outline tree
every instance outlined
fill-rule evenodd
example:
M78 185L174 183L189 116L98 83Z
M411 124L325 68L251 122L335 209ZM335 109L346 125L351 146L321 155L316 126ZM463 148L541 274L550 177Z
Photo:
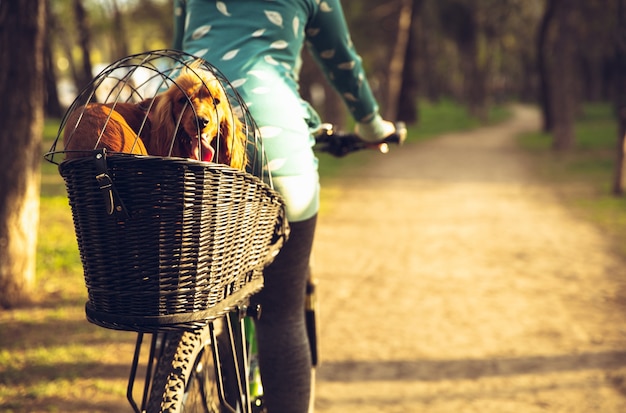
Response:
M574 132L574 124L577 106L577 95L576 50L577 38L575 28L576 7L571 1L561 0L551 0L555 9L555 32L552 47L554 60L549 63L549 75L551 86L550 100L552 121L553 143L553 149L557 151L566 151L572 149L575 143Z
M618 127L616 161L616 165L612 188L614 195L623 195L625 182L626 142L626 0L619 0L617 16L618 20L614 36L615 60L615 104L618 120Z
M483 120L487 119L487 93L486 89L487 63L488 58L487 53L481 50L482 29L478 17L479 11L475 1L451 0L440 3L440 18L447 34L457 45L461 60L461 66L463 77L464 98L470 114Z
M124 57L130 54L129 50L130 50L128 43L128 37L121 10L117 0L112 0L110 3L112 10L113 19L112 22L113 47L112 60L116 60Z
M75 73L76 77L75 82L79 89L81 89L89 84L93 76L93 72L91 60L91 34L88 16L87 12L84 7L81 0L73 0L73 5L74 13L78 35L78 42L81 50L82 58L82 70L79 70Z
M52 36L46 36L44 50L45 68L44 72L45 80L45 89L46 91L44 100L45 102L44 111L45 115L58 118L62 116L63 112L60 104L57 86L57 79L52 50ZM50 0L46 0L46 24L50 31L53 31L57 24L56 18L49 7Z
M3 63L3 69L0 73L0 93L3 97L3 107L0 113L0 163L4 167L0 180L0 307L12 307L28 301L34 279L36 246L39 211L39 196L41 148L41 137L43 125L44 77L44 42L46 19L45 0L22 0L18 1L0 1L0 59Z
M391 56L388 71L388 78L385 117L389 119L397 119L398 115L401 91L403 86L402 82L406 61L408 45L411 37L411 29L413 17L414 0L400 0L399 7L397 29L396 39Z
M410 20L410 25L408 30L409 36L406 47L405 55L398 101L397 119L402 120L410 124L417 123L419 118L418 113L418 95L420 82L418 78L418 68L420 33L421 11L423 0L411 0L413 4L412 7L412 14Z
M548 34L554 18L555 8L555 1L548 1L543 15L541 21L537 37L537 69L539 76L540 85L539 90L539 102L542 113L543 123L542 127L543 131L547 132L551 130L553 125L552 118L551 94L549 78L549 73L547 60Z

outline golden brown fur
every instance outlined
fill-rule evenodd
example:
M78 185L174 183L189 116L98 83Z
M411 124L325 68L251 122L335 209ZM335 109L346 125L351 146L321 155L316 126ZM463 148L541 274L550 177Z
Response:
M89 150L105 148L112 152L121 152L142 155L148 154L143 142L137 136L134 129L127 122L125 118L118 112L105 105L94 103L80 107L71 113L67 121L64 133L64 145L68 159L80 157L84 157Z
M85 111L74 132L73 128L83 107L72 113L67 123L64 138L66 150L91 150L95 148L105 147L111 151L162 156L172 156L219 162L238 169L245 169L247 163L246 152L246 137L241 123L236 115L232 113L228 99L218 79L193 65L189 68L185 68L168 90L156 96L153 101L147 100L140 103L90 104L85 107ZM84 156L84 155L68 153L68 157ZM110 113L114 107L110 119L102 115ZM104 130L101 139L97 141L99 134ZM138 144L129 145L130 141Z
M201 139L201 148L210 143L216 154L216 161L238 169L244 169L246 165L246 139L241 122L232 112L228 99L219 81L207 72L196 70L192 67L184 70L169 89L155 98L154 112L151 116L152 132L146 145L150 154L168 152L173 137L176 133L176 143L172 149L172 156L193 153L198 147L197 138Z

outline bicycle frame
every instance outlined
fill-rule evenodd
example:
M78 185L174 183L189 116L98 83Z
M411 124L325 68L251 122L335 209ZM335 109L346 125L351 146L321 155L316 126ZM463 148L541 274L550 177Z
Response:
M222 407L233 413L241 412L246 413L252 412L252 400L249 393L248 356L245 345L246 341L246 329L244 321L248 314L246 305L233 310L222 318L227 339L227 348L223 349L219 342L215 324L216 320L208 322L208 326L210 333L212 356L215 362L216 385L217 385L220 403ZM139 406L134 397L134 389L139 368L144 339L144 333L137 333L136 343L127 386L127 398L134 412L139 413L145 412L155 373L154 367L155 361L161 357L163 349L162 345L168 332L152 334L149 350L141 402ZM226 396L225 381L225 364L233 368L235 383L238 397L237 404L242 407L239 411L236 406L232 406ZM230 357L222 357L225 355L233 355Z
M260 316L261 308L242 305L223 316L224 332L227 338L226 348L222 348L215 324L217 320L207 321L209 331L211 354L214 362L215 380L221 407L233 413L251 413L258 409L263 409L263 390L261 381L250 362L256 358L256 334L253 320ZM402 144L406 136L406 128L400 122L397 126L397 132L379 143L369 143L361 140L354 134L336 133L331 126L325 125L316 137L316 150L329 153L338 157L364 149L376 149L383 153L388 153L388 144ZM151 393L155 371L154 364L163 356L163 345L169 333L154 333L150 345L140 408L133 397L134 383L136 382L143 341L143 333L138 333L127 389L127 399L136 413L144 412ZM316 304L316 283L309 272L307 283L305 307L304 309L313 367L318 366L319 358L317 345ZM230 390L235 392L229 400L226 387L227 382Z

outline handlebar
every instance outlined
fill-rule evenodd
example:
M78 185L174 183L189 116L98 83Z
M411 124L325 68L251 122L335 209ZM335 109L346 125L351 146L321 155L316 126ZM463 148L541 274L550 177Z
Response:
M315 151L328 153L336 157L342 157L351 153L365 149L375 149L383 153L389 152L389 144L402 145L406 138L407 131L406 126L402 121L395 124L396 132L390 135L381 141L377 142L370 142L362 140L359 136L354 133L339 132L334 130L334 126L327 123L323 124L314 135L316 142L314 146Z

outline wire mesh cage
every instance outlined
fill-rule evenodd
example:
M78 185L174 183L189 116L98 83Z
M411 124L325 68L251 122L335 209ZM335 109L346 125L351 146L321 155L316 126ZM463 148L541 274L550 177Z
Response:
M75 99L62 120L58 135L45 158L56 164L63 160L87 156L94 149L105 148L108 152L158 156L179 157L225 164L261 176L263 169L263 151L257 128L242 99L235 89L219 70L204 60L180 51L158 50L125 57L106 67Z
M262 269L273 260L288 234L284 203L271 184L258 131L242 99L224 76L208 62L178 51L160 50L126 57L107 67L80 94L68 110L46 159L57 164L66 185L88 293L86 311L89 321L107 328L147 332L179 328L194 328L210 319L220 316L263 286Z

